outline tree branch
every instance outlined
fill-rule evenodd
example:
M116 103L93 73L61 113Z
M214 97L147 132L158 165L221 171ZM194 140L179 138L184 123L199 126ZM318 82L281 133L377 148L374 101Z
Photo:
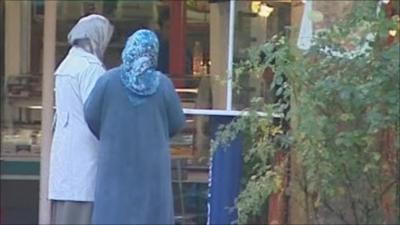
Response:
M356 204L353 197L352 186L350 176L349 176L345 165L343 165L343 168L344 174L347 180L347 182L345 181L344 183L347 190L348 191L347 194L348 195L351 206L352 211L355 221L356 224L360 224L359 221L356 208Z

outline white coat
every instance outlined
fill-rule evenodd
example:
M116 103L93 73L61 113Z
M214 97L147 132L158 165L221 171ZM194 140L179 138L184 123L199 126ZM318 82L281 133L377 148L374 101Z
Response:
M56 98L56 122L51 151L49 186L49 198L53 200L84 201L94 201L95 180L97 168L97 155L98 141L90 131L84 119L83 105L99 77L105 73L103 66L99 59L95 56L77 47L73 47L69 52L67 56L55 72Z
M113 31L113 27L109 21L104 17L99 15L91 15L86 17L81 18L78 23L74 26L68 35L68 42L72 47L67 56L59 66L55 73L56 103L56 113L55 128L51 150L50 162L49 187L49 199L53 200L68 201L93 201L94 197L97 168L97 162L98 140L94 137L84 119L84 104L99 77L105 73L104 65L100 60L111 38Z

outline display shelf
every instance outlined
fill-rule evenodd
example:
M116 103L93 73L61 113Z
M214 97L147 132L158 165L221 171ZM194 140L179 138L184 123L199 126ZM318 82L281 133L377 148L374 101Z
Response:
M0 175L0 180L35 180L39 181L40 180L40 176L38 175Z
M3 157L3 155L0 159L0 169L1 167L0 179L5 180L39 180L40 174L40 160L35 158L29 159L25 158L13 157Z
M40 160L40 152L28 153L24 152L24 153L7 152L2 150L0 158L1 161L23 162L39 162Z
M3 153L0 157L0 161L20 162L40 162L40 155L36 156L27 156L9 155L3 155Z
M7 101L11 106L18 107L26 107L24 108L39 106L42 104L41 99L41 97L34 97L16 96L7 96Z
M201 174L193 174L190 172L188 172L186 178L181 180L181 181L178 179L173 179L172 182L177 183L181 182L182 183L208 183L209 181L209 176L208 172L205 172ZM185 166L182 170L186 170Z
M13 123L14 127L15 128L24 129L33 130L37 130L41 128L41 123L19 123L15 122ZM6 126L5 128L7 128Z

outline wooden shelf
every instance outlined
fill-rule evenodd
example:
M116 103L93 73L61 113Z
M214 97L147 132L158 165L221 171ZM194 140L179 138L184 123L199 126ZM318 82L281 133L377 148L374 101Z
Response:
M37 106L42 104L41 99L41 97L20 97L8 96L6 97L8 102L11 106L20 107L22 107Z
M13 123L14 127L14 128L27 129L39 129L41 128L41 124L40 123L36 124L19 123Z
M40 162L40 156L25 156L9 155L9 156L1 154L3 155L0 157L0 161L20 162Z

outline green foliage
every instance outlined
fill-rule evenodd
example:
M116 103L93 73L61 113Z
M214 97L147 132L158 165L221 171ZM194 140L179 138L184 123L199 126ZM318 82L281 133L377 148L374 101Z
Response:
M319 33L312 48L302 55L296 54L297 50L284 38L276 37L262 46L248 50L248 58L236 65L235 73L239 81L241 75L259 75L267 68L271 68L276 73L272 87L278 95L283 95L285 100L274 104L267 104L261 99L254 99L248 113L221 129L212 147L227 143L241 133L245 136L246 144L244 155L245 169L244 188L237 200L240 224L244 224L253 216L261 214L260 208L267 200L270 194L282 189L282 168L272 166L275 154L278 150L287 149L292 146L291 154L299 155L304 171L306 190L308 194L313 195L312 204L314 222L323 223L328 220L323 215L334 215L336 221L348 223L378 224L384 222L384 215L380 202L383 194L393 190L400 183L397 179L399 171L389 172L383 160L384 149L376 142L379 134L389 129L399 130L399 120L400 82L399 65L400 47L398 43L390 46L383 45L389 30L398 26L395 22L382 16L375 16L375 4L362 2L347 20L339 22L331 28ZM370 46L365 51L346 57L337 57L337 53L345 54L351 51L343 43L359 46L363 45ZM272 113L282 114L288 107L289 95L294 106L286 118L277 123L273 119ZM292 130L288 133L282 132L282 121L292 121ZM260 60L260 52L266 54L264 60ZM398 168L398 160L393 160L395 164L393 168Z

